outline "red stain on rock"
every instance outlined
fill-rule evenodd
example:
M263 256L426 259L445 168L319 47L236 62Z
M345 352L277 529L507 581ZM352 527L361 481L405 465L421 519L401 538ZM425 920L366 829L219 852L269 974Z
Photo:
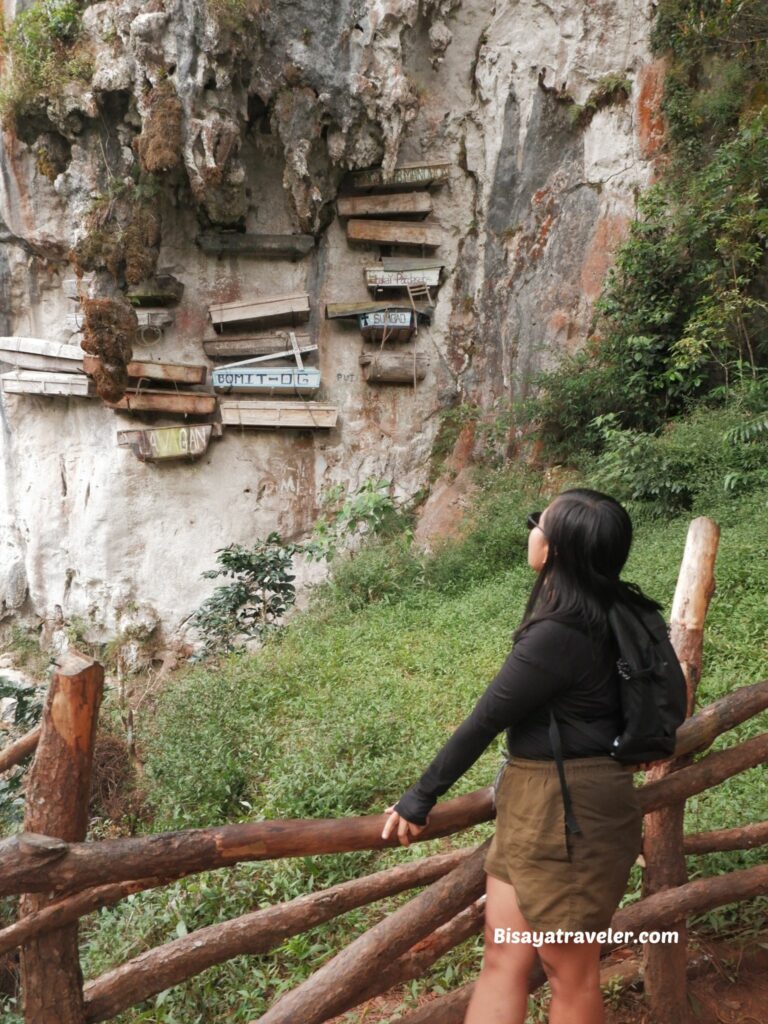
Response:
M581 272L581 287L583 295L593 303L600 294L606 273L613 260L616 249L626 236L629 218L620 214L606 214L598 219L584 257Z
M535 192L530 200L534 219L534 224L520 232L515 232L514 261L512 267L512 277L516 278L528 264L538 260L544 252L557 213L555 196L549 188L543 188Z
M641 155L646 159L654 159L658 157L665 137L666 125L661 105L663 97L666 61L662 58L643 66L639 71L636 110L638 138Z

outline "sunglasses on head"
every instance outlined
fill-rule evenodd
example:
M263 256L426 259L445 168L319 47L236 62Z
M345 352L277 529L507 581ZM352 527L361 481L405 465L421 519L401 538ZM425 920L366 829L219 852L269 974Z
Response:
M542 514L542 511L532 512L533 513L528 514L526 521L528 529L531 530L539 526L539 521Z

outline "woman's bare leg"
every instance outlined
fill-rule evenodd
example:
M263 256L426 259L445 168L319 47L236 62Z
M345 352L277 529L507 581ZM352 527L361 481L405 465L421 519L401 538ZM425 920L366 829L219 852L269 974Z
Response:
M599 977L600 942L578 944L569 942L544 944L537 950L549 980L552 993L549 1016L549 1024L604 1024L604 1006Z
M536 959L536 951L531 944L498 943L494 941L494 929L518 931L531 931L519 907L514 886L487 874L485 920L485 944L482 970L474 986L473 992L463 1024L524 1024L527 1008L529 975Z

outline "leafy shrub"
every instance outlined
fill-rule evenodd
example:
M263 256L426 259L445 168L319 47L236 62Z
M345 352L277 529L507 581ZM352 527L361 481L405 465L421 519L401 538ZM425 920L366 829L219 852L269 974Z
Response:
M24 809L23 782L33 755L29 754L23 761L8 772L4 778L0 778L0 834L4 834L18 827L23 819ZM39 692L32 687L21 685L12 680L0 675L0 700L12 697L15 701L12 723L13 728L21 734L29 731L37 726L41 720L43 708L43 700Z
M638 199L637 216L606 280L597 308L596 330L584 349L538 379L539 397L533 413L549 458L572 460L581 449L599 451L603 438L594 419L611 412L622 429L653 431L696 399L733 384L745 367L753 373L768 362L768 308L763 281L768 234L768 52L764 41L768 30L768 9L756 0L732 5L723 0L667 0L661 4L653 38L655 51L671 55L663 105L669 122L668 158L662 178Z
M387 603L399 599L417 584L423 573L422 562L413 548L412 535L408 533L388 540L375 539L365 545L355 557L341 558L334 564L330 581L324 592L325 597L350 610L357 610L372 602L381 601Z
M596 424L602 432L603 450L594 463L591 479L594 486L610 492L627 504L630 509L658 516L667 516L720 503L724 493L757 491L768 486L768 446L760 443L762 419L746 419L743 402L719 409L698 408L691 415L671 421L654 434L619 428L616 415L607 414L597 419Z
M217 551L217 561L220 568L206 571L202 574L204 578L230 577L233 582L218 587L190 620L202 636L204 654L242 649L245 640L262 637L269 631L275 629L288 608L294 603L296 594L292 569L294 555L299 549L296 545L284 544L279 535L273 531L265 540L258 540L250 549L234 543Z
M348 493L342 483L328 489L323 498L323 511L313 530L312 538L301 548L310 560L331 560L342 546L353 546L363 538L400 531L408 520L391 495L392 481L381 479L369 478L353 493Z

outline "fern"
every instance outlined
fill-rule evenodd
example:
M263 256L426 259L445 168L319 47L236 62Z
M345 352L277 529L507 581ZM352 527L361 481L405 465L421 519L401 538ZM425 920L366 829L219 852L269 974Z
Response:
M768 434L768 413L763 413L761 416L747 423L741 424L728 430L724 436L727 442L734 444L751 442Z

